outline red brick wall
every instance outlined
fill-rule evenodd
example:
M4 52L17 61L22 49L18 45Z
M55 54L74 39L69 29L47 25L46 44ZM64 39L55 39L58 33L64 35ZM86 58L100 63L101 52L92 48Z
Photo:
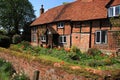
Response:
M108 22L109 21L103 21L105 20L101 21L102 23L101 24L102 25L100 29L100 25L100 21L94 21L92 25L93 26L92 31L92 47L97 48L103 50L107 50L111 51L111 52L116 50L118 47L115 40L113 36L113 32L116 31L120 30L120 27L114 27L110 28L110 26ZM97 31L98 30L107 30L107 44L95 44L95 31Z
M97 48L107 50L114 50L118 47L114 47L116 46L115 41L112 35L112 31L115 31L120 30L120 27L114 27L110 28L110 25L108 21L106 20L95 20L93 21L92 22L92 27L91 42L91 47L93 48ZM89 41L89 36L88 36L90 32L90 22L86 21L88 22L81 22L83 23L78 22L74 22L73 24L72 33L72 46L79 46L77 47L83 49L87 50L88 49ZM67 35L67 43L62 46L66 47L70 47L70 41L71 27L70 22L65 22L65 24L64 28L60 29L62 28L57 28L57 27L56 23L52 24L51 25L54 30L60 35ZM106 44L95 44L95 32L98 30L106 30L108 31L107 35L108 33L107 39L108 43ZM83 39L82 40L81 35L82 34ZM80 30L81 32L81 33L80 35ZM75 37L79 36L78 37L78 38ZM79 27L82 26L81 28ZM78 24L79 24L78 26L77 24ZM77 26L76 28L76 24Z
M65 23L65 29L64 34L69 35L71 32L71 27L69 22Z
M87 33L73 33L72 36L72 46L76 46L77 47L82 51L87 51L89 47L89 34Z

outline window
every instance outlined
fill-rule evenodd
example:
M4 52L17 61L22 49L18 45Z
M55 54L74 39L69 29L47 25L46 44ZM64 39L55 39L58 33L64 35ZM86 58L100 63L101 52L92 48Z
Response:
M120 15L120 5L116 6L115 6L108 8L108 17L111 17Z
M36 42L36 35L32 35L32 42Z
M96 31L96 38L95 36L96 40L96 44L106 44L107 42L107 31Z
M46 42L46 36L45 35L40 37L42 42Z
M61 22L57 24L58 28L64 28L64 22Z
M60 36L59 39L60 43L66 43L66 36Z
M32 30L33 33L36 33L37 32L37 28L35 27L33 27Z

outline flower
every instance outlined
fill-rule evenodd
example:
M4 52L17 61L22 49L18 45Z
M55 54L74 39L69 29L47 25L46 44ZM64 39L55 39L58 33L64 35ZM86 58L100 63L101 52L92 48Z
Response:
M24 45L20 48L24 49L26 47Z
M63 61L59 63L62 65L64 65L64 61Z

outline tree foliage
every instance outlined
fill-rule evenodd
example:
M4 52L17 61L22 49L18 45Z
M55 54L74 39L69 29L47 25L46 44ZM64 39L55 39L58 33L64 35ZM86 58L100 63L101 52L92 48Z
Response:
M30 4L29 0L0 0L0 25L2 25L2 27L3 27L9 31L14 30L15 30L15 33L19 33L19 28L23 27L26 23L32 21L34 18L35 20L35 17L33 7L31 3Z

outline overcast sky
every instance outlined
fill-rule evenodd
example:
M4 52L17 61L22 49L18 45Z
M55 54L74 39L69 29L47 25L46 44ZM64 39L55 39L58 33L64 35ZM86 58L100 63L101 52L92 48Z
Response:
M34 8L35 12L35 15L38 17L40 13L40 11L39 11L42 4L44 5L44 7L45 11L56 6L58 6L62 4L64 2L71 2L75 0L29 0L32 4Z

